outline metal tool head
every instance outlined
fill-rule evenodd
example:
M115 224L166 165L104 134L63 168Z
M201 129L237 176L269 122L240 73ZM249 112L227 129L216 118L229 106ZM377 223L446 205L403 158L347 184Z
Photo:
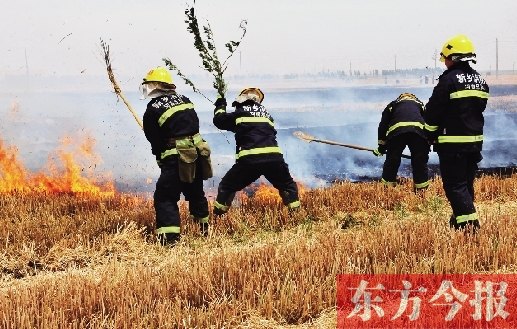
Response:
M315 140L315 137L307 134L301 131L296 131L292 134L295 136L303 140L304 141L309 143Z

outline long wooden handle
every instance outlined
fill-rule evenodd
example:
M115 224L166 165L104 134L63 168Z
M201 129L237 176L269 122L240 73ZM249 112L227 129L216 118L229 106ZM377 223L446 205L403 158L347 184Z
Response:
M375 150L373 149L364 147L350 144L346 144L332 141L327 140L313 139L311 140L313 141L327 144L332 145L342 146L354 149L361 150L369 151L373 152ZM403 154L402 153L401 157L407 159L411 159L411 156L410 156Z
M346 144L332 141L326 140L314 139L313 141L319 142L327 144L334 145L342 146L350 148L359 150L374 151L373 149L368 148L360 146L350 144Z

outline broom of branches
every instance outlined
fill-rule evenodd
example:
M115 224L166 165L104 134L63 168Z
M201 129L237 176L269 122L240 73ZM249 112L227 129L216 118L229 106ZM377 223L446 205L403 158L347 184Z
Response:
M101 37L100 42L101 46L108 76L109 79L114 89L115 94L122 99L125 104L139 125L143 130L143 124L141 120L130 104L125 97L115 78L111 65L111 61L109 49L109 45L104 42Z
M243 31L239 41L229 41L224 45L230 53L222 63L219 58L215 44L214 37L210 24L207 21L207 25L202 27L205 38L204 40L194 10L194 6L186 8L185 12L186 18L185 23L189 24L186 30L194 36L194 46L198 51L201 58L204 70L213 75L214 79L213 86L223 98L227 90L227 84L224 80L223 75L228 66L228 62L239 46L246 33L247 20L242 20L238 27ZM173 64L169 58L162 58L168 68L173 71L184 80L186 84L191 86L195 92L200 94L212 103L212 101L207 97L195 86L191 80L181 73L177 66Z

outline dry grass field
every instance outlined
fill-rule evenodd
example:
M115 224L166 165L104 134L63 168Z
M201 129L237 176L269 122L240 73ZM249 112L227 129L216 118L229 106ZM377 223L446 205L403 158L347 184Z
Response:
M476 203L483 229L473 238L447 228L451 210L438 177L423 196L412 193L412 181L407 179L395 188L386 188L378 182L361 183L337 182L330 187L307 189L300 185L303 210L290 216L272 187L265 185L256 186L253 195L240 194L228 215L212 223L209 238L200 236L197 226L189 219L186 202L180 202L183 235L180 243L172 249L161 247L154 237L154 209L149 196L118 194L112 182L102 185L92 180L78 163L77 158L94 159L93 140L88 137L78 143L76 153L61 148L43 173L30 173L17 159L17 149L0 143L0 328L18 329L33 328L55 329L60 328L230 328L267 329L336 328L336 275L344 273L517 273L517 174L510 177L484 176L475 181ZM488 111L515 112L515 95L490 98ZM344 104L342 110L359 110L355 104ZM63 146L72 143L65 138Z
M447 228L450 208L437 178L423 197L412 194L412 182L406 179L399 187L386 189L381 183L361 183L339 182L330 187L302 191L303 210L291 217L268 186L259 186L254 197L240 196L239 204L220 220L214 223L209 238L203 238L188 217L186 203L181 203L183 238L173 250L159 246L154 239L154 213L152 202L140 197L120 194L72 193L0 193L0 328L30 328L335 328L336 274L344 273L517 273L517 175L509 178L483 176L476 180L476 202L482 223L482 231L476 237L466 237Z

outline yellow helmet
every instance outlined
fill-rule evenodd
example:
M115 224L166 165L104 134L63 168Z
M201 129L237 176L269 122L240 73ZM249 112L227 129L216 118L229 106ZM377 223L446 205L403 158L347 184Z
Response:
M450 39L445 42L442 49L440 60L441 62L445 62L445 58L449 58L449 56L454 55L465 55L472 54L473 57L475 57L474 47L472 43L468 37L464 35L456 35Z
M402 100L405 99L409 99L418 100L418 99L414 94L408 93L404 93L400 94L398 98L396 100L397 102Z
M257 96L258 98L258 102L261 104L264 98L264 95L262 91L258 88L250 87L242 90L239 94L239 96L247 94L252 94Z
M144 84L150 82L161 82L173 85L173 81L171 75L167 69L163 67L158 67L149 71L143 81Z

